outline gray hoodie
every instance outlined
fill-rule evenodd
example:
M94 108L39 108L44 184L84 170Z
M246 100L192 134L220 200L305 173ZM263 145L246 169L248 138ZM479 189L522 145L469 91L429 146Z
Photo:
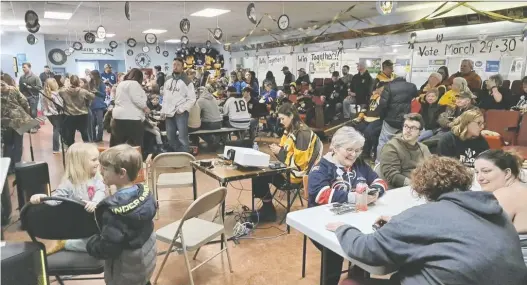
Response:
M201 110L201 122L211 123L214 122L221 122L223 118L219 110L219 107L214 96L208 91L203 91L200 96L197 102Z
M354 227L346 225L338 228L336 234L344 252L352 258L373 266L389 266L399 268L395 278L399 279L402 285L444 284L489 285L503 284L512 285L527 285L527 268L523 260L518 235L514 227L492 193L476 191L465 192L452 192L441 195L437 201L411 208L392 218L390 222L372 234L364 234Z

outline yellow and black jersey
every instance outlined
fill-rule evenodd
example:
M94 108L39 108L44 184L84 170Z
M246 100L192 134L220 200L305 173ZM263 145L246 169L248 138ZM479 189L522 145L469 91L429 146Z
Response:
M301 125L300 130L290 133L284 132L280 142L281 151L278 155L278 159L284 163L289 167L293 167L290 179L292 184L299 184L302 182L303 176L308 174L309 170L322 155L322 143L316 134L305 125Z

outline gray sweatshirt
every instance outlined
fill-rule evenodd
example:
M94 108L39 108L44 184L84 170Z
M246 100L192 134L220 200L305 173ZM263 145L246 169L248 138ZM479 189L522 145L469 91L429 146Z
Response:
M67 180L63 181L51 195L54 196L63 197L73 199L93 202L98 203L103 200L106 196L105 190L106 188L101 175L96 173L95 177L88 180L80 185L75 186L71 181ZM61 203L57 201L47 201L46 203L50 205L55 205Z
M201 112L201 122L211 123L214 122L219 122L223 120L222 116L219 110L219 107L214 96L208 92L203 92L197 102L200 108Z
M523 260L518 235L514 227L492 193L475 191L453 192L441 195L437 201L411 208L392 218L390 222L372 234L364 234L354 227L346 225L338 228L336 234L344 252L352 258L373 266L393 266L399 269L397 276L402 285L444 284L489 285L503 284L512 285L527 285L527 268Z

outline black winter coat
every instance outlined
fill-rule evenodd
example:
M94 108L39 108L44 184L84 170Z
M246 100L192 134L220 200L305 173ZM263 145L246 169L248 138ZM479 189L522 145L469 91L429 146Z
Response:
M446 106L442 106L437 103L431 104L425 102L421 104L421 108L420 113L422 116L425 123L424 129L427 130L435 130L440 128L440 125L438 121L440 115L446 110Z
M415 84L407 82L404 78L396 78L385 87L380 99L379 106L380 114L381 118L393 128L402 129L404 121L404 115L410 113L411 107L411 102L418 94Z

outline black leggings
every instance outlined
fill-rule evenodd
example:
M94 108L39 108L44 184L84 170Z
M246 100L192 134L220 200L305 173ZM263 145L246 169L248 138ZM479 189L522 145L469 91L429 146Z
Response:
M276 174L278 175L268 176L256 177L252 179L252 184L253 194L255 198L264 199L272 199L269 186L270 183L277 187L280 187L287 183L286 178L280 174Z
M77 130L81 133L82 140L85 142L90 142L87 134L88 130L88 126L87 122L88 120L88 116L86 113L85 115L67 116L66 117L63 125L64 141L69 147L75 142L75 134Z
M142 121L138 120L125 120L113 119L111 123L111 128L110 147L115 146L121 144L128 144L132 146L138 146L142 148L143 144L144 132L144 125Z

